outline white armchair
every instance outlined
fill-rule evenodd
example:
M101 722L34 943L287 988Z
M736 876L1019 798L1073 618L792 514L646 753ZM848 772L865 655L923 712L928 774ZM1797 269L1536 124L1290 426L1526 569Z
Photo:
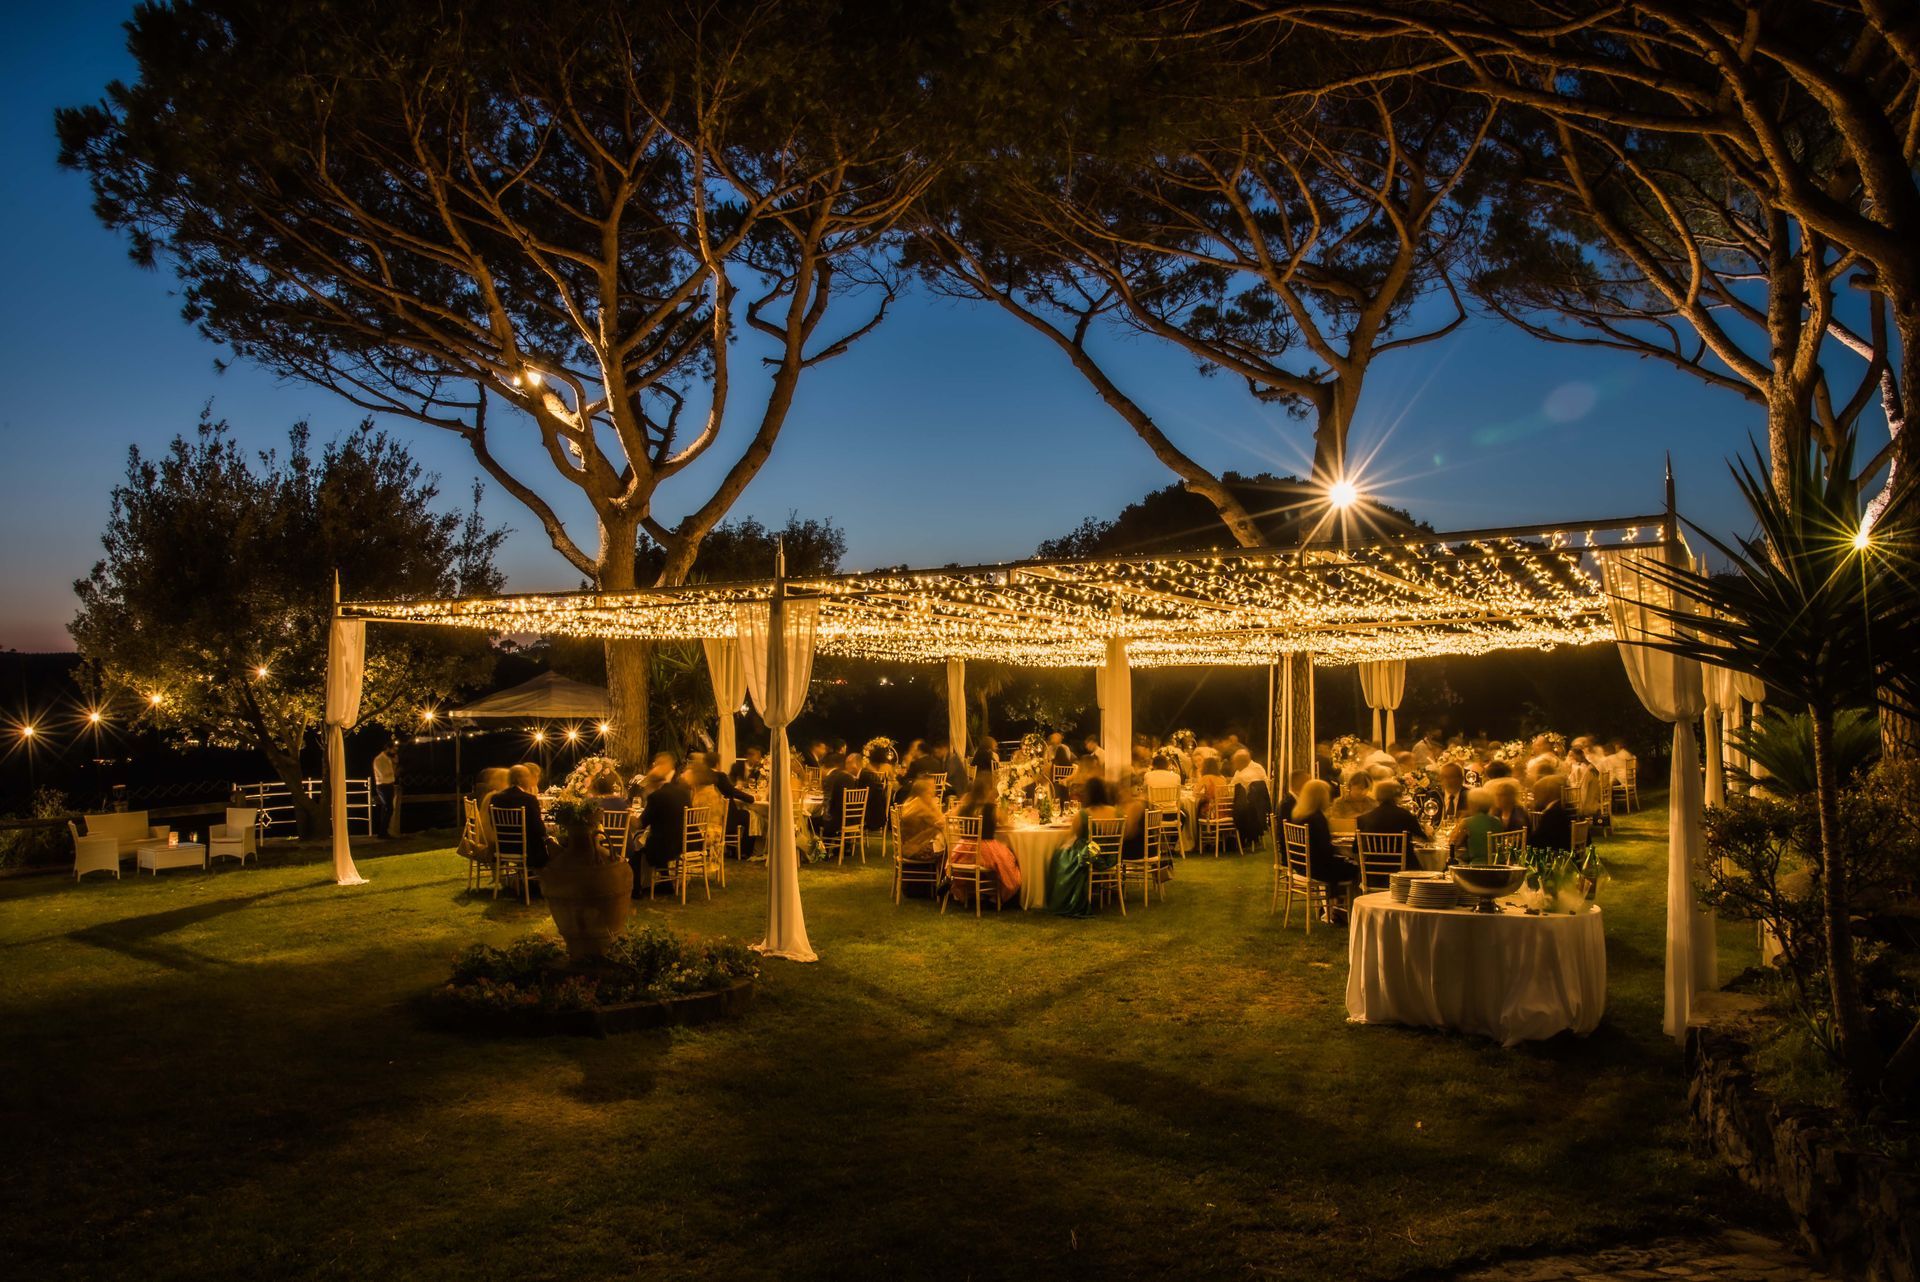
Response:
M212 826L208 831L207 841L209 865L220 858L236 858L244 865L249 854L257 861L258 855L256 836L258 808L227 808L225 824Z
M117 880L121 877L119 841L111 834L83 835L70 819L67 824L73 841L75 853L74 873L77 882L86 873L94 871L111 871Z

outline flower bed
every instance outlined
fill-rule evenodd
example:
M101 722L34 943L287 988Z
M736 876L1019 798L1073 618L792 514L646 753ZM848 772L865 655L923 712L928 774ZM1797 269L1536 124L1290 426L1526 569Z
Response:
M698 1023L740 1012L750 1002L758 970L753 956L743 945L727 940L693 944L668 931L651 927L616 938L603 957L584 967L569 967L563 944L547 936L531 936L502 948L476 944L456 957L451 981L427 996L423 1007L430 1023L451 1030L504 1035L605 1035L673 1024Z

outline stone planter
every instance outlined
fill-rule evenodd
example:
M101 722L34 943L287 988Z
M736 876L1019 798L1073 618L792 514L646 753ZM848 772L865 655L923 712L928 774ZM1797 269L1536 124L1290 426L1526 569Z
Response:
M570 960L577 965L602 955L613 939L623 931L632 905L633 870L625 861L605 862L570 851L540 870L542 893L557 928L566 944Z

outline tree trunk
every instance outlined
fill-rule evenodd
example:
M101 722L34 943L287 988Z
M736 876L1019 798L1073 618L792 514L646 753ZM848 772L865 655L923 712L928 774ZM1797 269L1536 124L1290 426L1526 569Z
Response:
M1836 1044L1851 1103L1858 1109L1874 1085L1878 1057L1871 1042L1858 990L1851 936L1847 867L1839 850L1838 789L1837 769L1832 752L1832 710L1811 706L1812 727L1825 920L1827 966Z
M1311 653L1293 652L1281 656L1273 670L1274 692L1270 741L1273 745L1274 775L1271 784L1277 801L1280 790L1290 791L1290 774L1303 769L1312 774L1314 767L1313 706L1311 684Z
M1899 343L1897 397L1884 398L1895 435L1888 481L1889 491L1877 505L1876 529L1885 526L1904 539L1914 527L1912 508L1920 494L1920 435L1911 429L1916 414L1911 408L1920 398L1920 297L1905 289L1890 298L1894 329ZM1888 761L1920 760L1920 711L1884 686L1876 691L1882 706L1879 711L1882 757Z
M606 752L630 771L644 767L648 761L650 676L651 655L648 641L611 637L604 642L610 709L610 730L606 738ZM608 522L603 516L600 532L601 544L596 587L609 593L636 589L637 526L631 524Z
M317 800L308 796L304 787L304 774L297 752L288 753L279 744L257 732L257 746L281 782L287 787L295 815L298 834L303 838L326 834L330 829L330 814L323 789L321 798Z

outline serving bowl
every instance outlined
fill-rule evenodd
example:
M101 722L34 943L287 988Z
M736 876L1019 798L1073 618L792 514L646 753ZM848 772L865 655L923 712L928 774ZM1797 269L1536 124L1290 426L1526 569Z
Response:
M1453 880L1463 893L1480 899L1475 911L1492 913L1499 911L1494 902L1498 897L1513 893L1523 884L1528 870L1524 865L1503 864L1499 865L1456 865L1450 870Z

